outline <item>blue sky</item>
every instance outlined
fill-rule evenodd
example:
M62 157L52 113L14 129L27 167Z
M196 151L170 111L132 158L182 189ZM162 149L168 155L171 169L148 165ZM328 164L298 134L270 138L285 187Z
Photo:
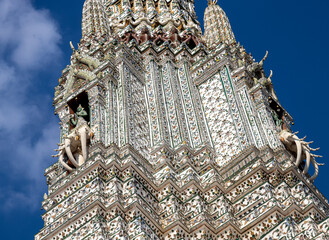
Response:
M53 91L62 70L69 62L71 52L69 41L78 42L81 34L80 26L83 0L55 0L0 0L0 144L0 217L1 235L3 239L32 239L42 226L40 206L43 194L46 190L44 169L55 161L51 157L58 141L59 133L58 119L53 113L52 103ZM325 0L306 1L260 0L247 1L243 0L229 1L218 1L226 12L230 20L237 39L259 61L268 49L270 54L265 66L267 72L274 70L273 82L281 103L295 119L295 130L300 132L300 136L307 135L309 140L315 141L314 146L321 147L320 153L326 157L320 160L326 163L329 155L327 146L328 136L328 121L329 113L327 100L329 83L329 46L328 42L329 32L329 2ZM320 169L320 175L315 183L327 198L329 194L328 180L329 163ZM207 1L196 0L196 10L201 22Z

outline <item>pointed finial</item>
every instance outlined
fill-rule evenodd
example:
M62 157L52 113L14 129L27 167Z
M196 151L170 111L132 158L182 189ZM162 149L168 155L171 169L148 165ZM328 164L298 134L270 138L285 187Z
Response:
M208 5L216 5L217 4L217 0L208 0Z

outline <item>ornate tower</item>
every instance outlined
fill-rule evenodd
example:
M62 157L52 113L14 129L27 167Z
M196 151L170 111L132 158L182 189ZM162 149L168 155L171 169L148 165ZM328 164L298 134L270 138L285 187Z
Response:
M217 0L208 0L208 6L205 11L204 18L205 37L206 41L208 47L212 47L217 45L222 42L223 43L231 44L235 42L235 37L230 24L229 20L226 15L222 8L217 4Z
M328 202L313 184L319 170L314 151L305 140L297 137L290 129L293 120L281 105L275 93L271 79L273 74L267 76L263 68L268 52L260 62L255 62L242 46L237 44L225 13L215 2L210 2L205 14L205 35L203 36L195 13L193 0L86 0L83 9L82 38L77 48L71 43L72 51L71 64L64 69L55 90L54 105L60 120L61 136L57 156L58 162L46 169L47 182L50 187L42 202L44 226L36 236L35 240L48 239L123 239L167 240L190 239L329 239ZM314 174L308 173L313 166Z
M86 0L83 7L82 33L83 36L89 36L93 34L95 34L99 36L107 35L109 30L109 26L108 28L109 23L108 18L103 1L104 0Z

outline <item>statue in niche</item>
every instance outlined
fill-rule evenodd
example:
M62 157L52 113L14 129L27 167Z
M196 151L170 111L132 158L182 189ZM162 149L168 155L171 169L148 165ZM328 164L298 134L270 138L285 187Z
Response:
M85 119L83 118L86 117L88 115L87 113L81 105L82 104L80 104L77 109L77 110L75 114L71 114L70 122L71 126L76 127L77 127L79 123L79 125L87 123Z
M151 35L149 30L145 25L141 30L141 32L139 36L140 42L143 43L148 41L151 40Z
M137 43L138 45L139 43L139 39L137 34L133 28L131 27L130 27L127 32L123 35L121 39L126 43L128 43L132 40L134 39Z
M88 114L83 107L79 105L75 114L72 114L70 120L70 124L74 127L64 139L64 142L61 144L59 144L59 148L55 151L59 151L59 154L52 157L59 157L59 161L64 168L70 172L75 168L78 168L85 163L88 157L88 151L87 146L89 141L94 135L94 130L90 129L87 122L85 118ZM67 158L67 162L63 161Z
M170 35L169 37L171 44L171 46L176 47L178 47L181 43L182 40L180 36L179 37L179 33L177 29L178 28L172 27L170 31Z
M281 129L282 129L283 124L283 120L279 118L278 114L273 110L272 111L272 117L274 121L276 126Z

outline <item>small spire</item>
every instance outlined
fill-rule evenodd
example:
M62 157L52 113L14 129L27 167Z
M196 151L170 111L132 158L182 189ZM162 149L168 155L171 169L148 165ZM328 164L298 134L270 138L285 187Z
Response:
M235 37L230 25L229 20L226 15L222 8L217 4L217 0L208 0L208 6L205 11L204 18L205 40L208 46L209 47L217 45L221 42L230 44L235 42Z
M216 5L217 4L217 0L208 0L208 5Z

